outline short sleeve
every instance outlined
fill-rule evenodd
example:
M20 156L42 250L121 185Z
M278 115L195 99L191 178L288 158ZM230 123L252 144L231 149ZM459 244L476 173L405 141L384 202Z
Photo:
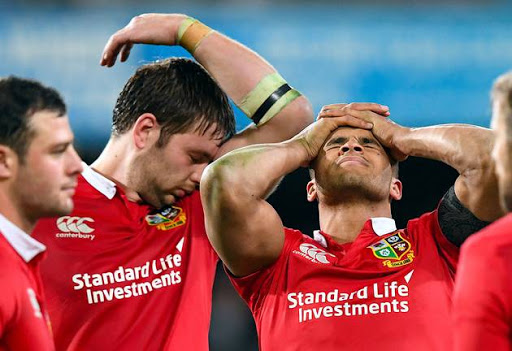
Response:
M225 266L225 269L231 282L239 294L246 302L253 313L260 308L266 295L272 291L275 287L275 283L279 278L280 275L285 274L287 263L291 252L298 242L302 240L303 234L299 231L285 228L285 241L281 252L276 262L271 265L249 275L242 277L234 277Z

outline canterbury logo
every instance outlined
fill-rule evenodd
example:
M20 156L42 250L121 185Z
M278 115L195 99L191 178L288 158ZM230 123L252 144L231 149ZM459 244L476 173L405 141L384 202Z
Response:
M327 256L330 256L335 257L335 255L326 252L312 244L311 244L304 243L300 245L300 251L307 255L311 258L321 263L328 264L330 263L327 258Z
M80 217L62 216L57 221L57 227L63 232L81 233L86 234L91 233L95 230L89 226L90 223L94 223L94 219L87 217Z

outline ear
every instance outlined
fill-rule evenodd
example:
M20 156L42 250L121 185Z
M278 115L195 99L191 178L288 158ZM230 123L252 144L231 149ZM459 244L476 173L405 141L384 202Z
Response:
M394 177L392 177L390 188L390 196L392 200L396 200L397 201L401 199L402 197L402 190L403 186L401 181L398 179Z
M136 121L133 128L133 137L135 145L138 149L146 148L151 146L159 139L161 127L158 123L156 118L153 114L149 113L145 113L140 115Z
M316 184L315 179L311 180L307 183L307 199L309 202L313 202L317 199L317 195Z
M11 178L16 173L16 169L18 165L18 157L16 153L12 149L5 145L0 145L0 180Z

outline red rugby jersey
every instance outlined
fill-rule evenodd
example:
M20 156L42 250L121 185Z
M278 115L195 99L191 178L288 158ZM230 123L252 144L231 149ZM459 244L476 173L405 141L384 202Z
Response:
M510 278L510 272L512 272L512 214L511 214L490 225L477 234L469 238L466 243L462 246L460 264L455 287L454 300L455 346L455 350L512 350L512 282Z
M0 214L0 351L9 350L30 350L47 351L54 350L54 345L49 327L49 321L44 304L44 299L39 272L39 264L44 254L45 247L13 224Z
M40 221L34 235L48 247L49 257L41 267L49 311L53 326L57 350L207 350L212 291L217 256L206 238L203 212L198 191L164 211L156 214L149 206L128 201L122 189L90 168L86 168L79 180L73 213L69 216Z
M355 241L341 245L325 234L317 232L314 240L298 231L285 228L285 244L278 260L268 268L242 278L231 278L233 283L252 311L258 331L260 348L264 351L275 350L415 350L451 350L453 328L450 317L451 294L458 253L458 249L447 240L442 233L437 220L437 210L409 222L406 229L397 231L394 221L388 218L377 218L367 221Z

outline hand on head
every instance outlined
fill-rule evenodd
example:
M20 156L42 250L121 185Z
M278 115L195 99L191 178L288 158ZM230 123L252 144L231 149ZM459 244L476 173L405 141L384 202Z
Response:
M305 149L307 153L307 156L303 166L307 167L311 161L315 158L321 149L326 139L338 128L346 126L370 130L372 128L372 124L349 114L341 114L338 116L333 116L330 118L320 118L314 123L310 125L292 139L294 141L298 141Z
M352 103L348 104L342 103L340 104L332 104L323 106L317 118L319 120L327 118L338 118L344 116L348 116L371 124L371 131L383 146L389 149L392 157L398 161L404 161L408 156L400 150L395 142L400 134L406 132L407 128L398 125L388 118L390 116L389 107L374 103ZM351 125L353 128L358 126Z

